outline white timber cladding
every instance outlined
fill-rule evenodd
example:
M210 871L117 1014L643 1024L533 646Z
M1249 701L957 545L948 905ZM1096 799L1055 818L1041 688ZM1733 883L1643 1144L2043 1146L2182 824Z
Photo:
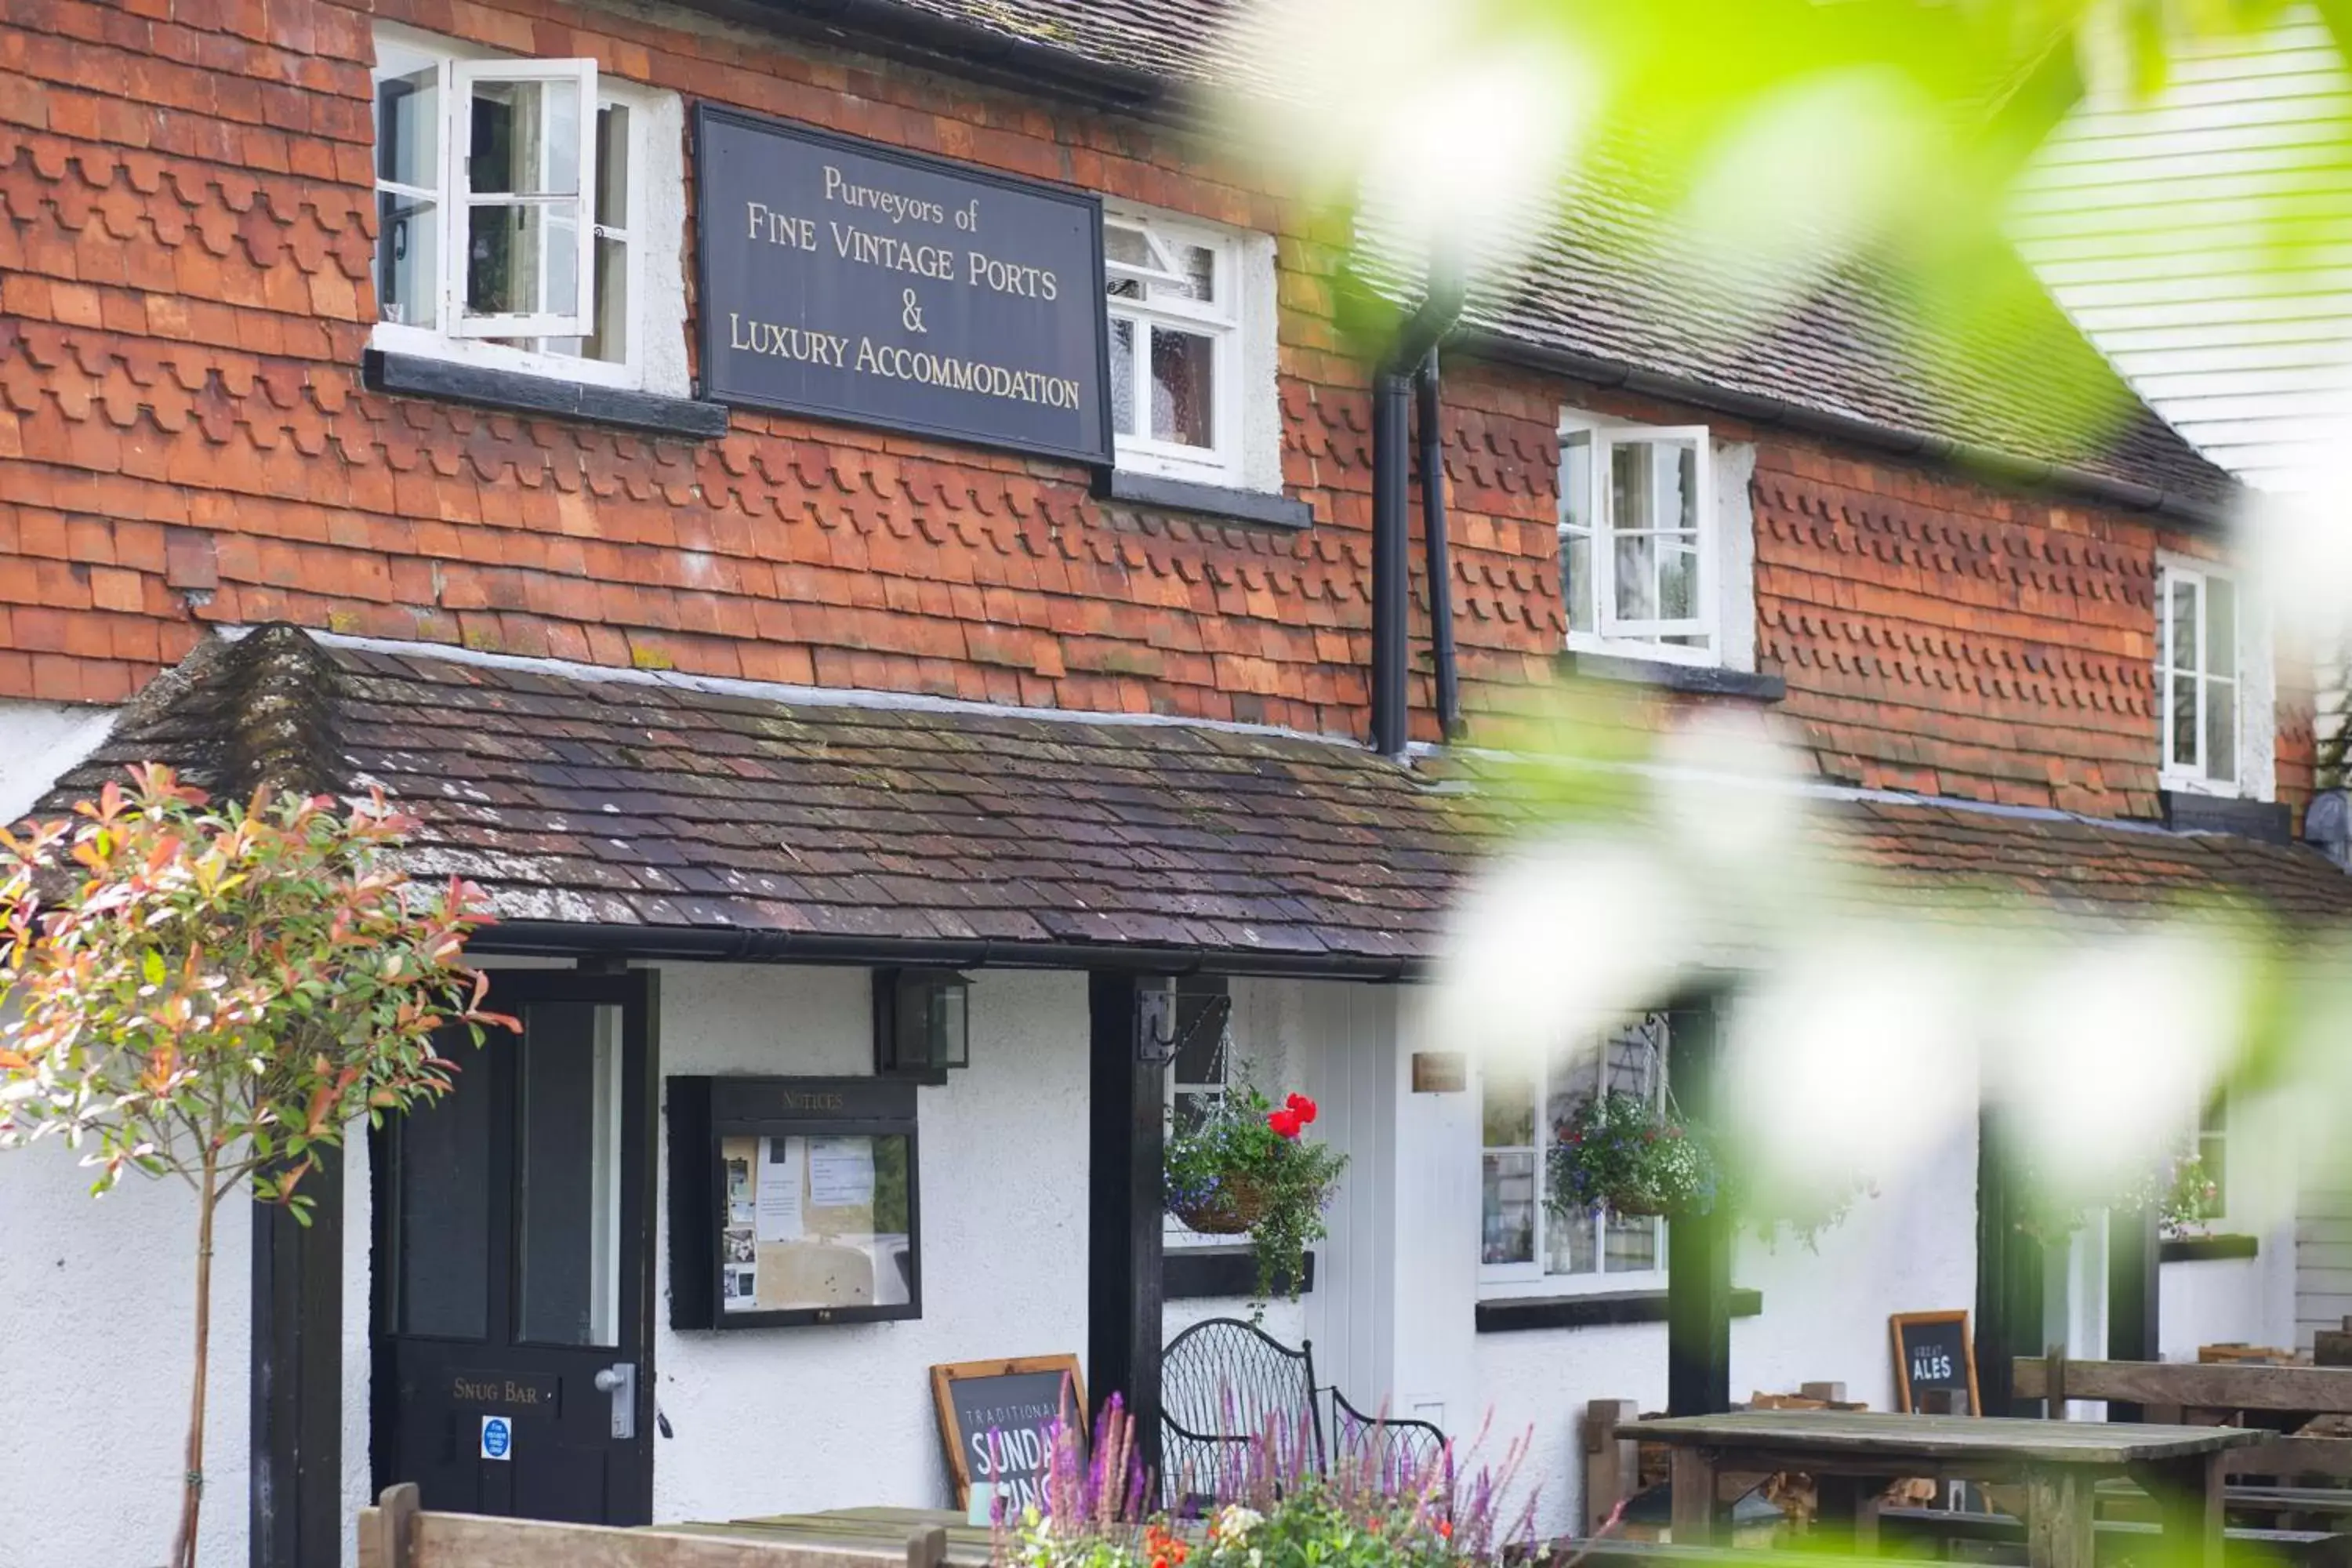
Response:
M2119 91L2096 94L2059 127L2025 174L2014 201L2011 226L2024 253L2063 308L2158 412L2207 456L2257 488L2305 489L2325 468L2352 403L2347 374L2352 349L2352 167L2328 158L2352 117L2352 78L2315 10L2298 5L2269 31L2205 46L2178 63L2167 87L2145 102ZM2275 244L2283 221L2299 225L2298 244Z

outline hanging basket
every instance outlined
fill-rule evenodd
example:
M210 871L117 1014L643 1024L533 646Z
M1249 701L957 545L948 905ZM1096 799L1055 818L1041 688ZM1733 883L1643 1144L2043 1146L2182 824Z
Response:
M1648 1194L1612 1194L1605 1200L1604 1207L1613 1215L1625 1218L1670 1217L1671 1210L1665 1204Z
M1262 1184L1244 1177L1224 1180L1210 1196L1199 1201L1171 1204L1171 1212L1189 1228L1199 1234L1226 1236L1246 1234L1264 1216L1269 1205L1270 1196Z

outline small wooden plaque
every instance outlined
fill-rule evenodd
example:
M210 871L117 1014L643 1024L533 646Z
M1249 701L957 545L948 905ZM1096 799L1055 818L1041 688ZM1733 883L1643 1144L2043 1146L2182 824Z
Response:
M1465 1091L1467 1087L1466 1055L1459 1052L1413 1052L1411 1058L1412 1093L1450 1093Z

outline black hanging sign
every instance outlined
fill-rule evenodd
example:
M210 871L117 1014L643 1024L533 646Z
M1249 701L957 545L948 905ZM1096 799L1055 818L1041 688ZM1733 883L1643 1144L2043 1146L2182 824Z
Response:
M1890 1319L1898 1410L1916 1413L1930 1403L1926 1397L1932 1391L1945 1396L1935 1403L1946 1405L1952 1414L1981 1415L1977 1370L1967 1310L1957 1310L1893 1315Z
M695 132L702 395L725 404L777 409L1107 465L1112 458L1099 201L1088 195L706 104L697 106Z

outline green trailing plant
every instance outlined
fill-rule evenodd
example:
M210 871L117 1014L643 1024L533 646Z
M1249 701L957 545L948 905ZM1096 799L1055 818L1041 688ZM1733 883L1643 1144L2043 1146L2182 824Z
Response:
M2177 1236L2196 1232L2220 1215L2220 1185L2199 1154L2191 1151L2163 1160L2105 1198L2073 1201L2051 1192L2030 1162L2011 1156L2023 1197L2012 1223L2021 1233L2046 1245L2060 1245L2088 1222L2092 1210L2102 1208L2122 1212L2155 1211L2163 1235Z
M1328 1234L1322 1211L1347 1161L1344 1154L1305 1138L1304 1131L1319 1115L1314 1100L1293 1092L1277 1107L1255 1087L1237 1087L1228 1090L1195 1124L1170 1128L1164 1161L1165 1203L1168 1211L1202 1234L1249 1235L1255 1255L1260 1301L1279 1291L1294 1300L1302 1287L1307 1247Z
M373 1121L447 1091L456 1065L435 1049L436 1033L459 1027L478 1045L488 1026L514 1024L480 1007L488 982L462 961L465 939L486 920L478 890L456 879L436 892L410 885L390 858L408 823L375 798L344 813L331 799L284 795L216 807L163 767L145 764L76 808L75 818L0 831L0 1149L56 1138L79 1152L101 1195L129 1173L181 1178L195 1196L194 1351L182 1501L170 1563L194 1568L201 1508L213 1245L217 1211L241 1189L310 1223L304 1179L361 1114Z
M1862 1178L1801 1194L1760 1191L1737 1179L1737 1164L1709 1135L1682 1121L1670 1105L1661 1107L1643 1095L1612 1089L1584 1100L1555 1128L1549 1157L1549 1205L1562 1217L1586 1217L1603 1209L1621 1215L1694 1218L1726 1211L1769 1245L1790 1234L1811 1248L1822 1232L1842 1222L1856 1198L1871 1189Z

